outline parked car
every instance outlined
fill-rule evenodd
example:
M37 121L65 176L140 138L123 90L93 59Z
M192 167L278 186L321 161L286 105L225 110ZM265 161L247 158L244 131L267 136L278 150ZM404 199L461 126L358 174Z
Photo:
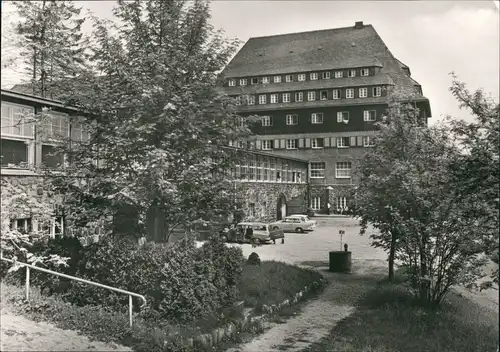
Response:
M277 225L282 228L284 232L295 232L302 233L306 231L313 231L315 224L313 221L303 219L296 216L291 218L291 217L286 217L282 220L272 223L272 225Z
M316 227L318 221L310 219L311 218L307 215L301 214L293 214L286 217L293 218L298 218L302 220L308 222L306 221L310 221L315 225L312 227Z
M284 232L282 228L277 224L270 224L259 222L242 222L237 224L237 228L240 239L244 242L254 241L256 240L261 243L273 242L277 239L284 239ZM251 227L253 231L251 238L246 237L248 227Z

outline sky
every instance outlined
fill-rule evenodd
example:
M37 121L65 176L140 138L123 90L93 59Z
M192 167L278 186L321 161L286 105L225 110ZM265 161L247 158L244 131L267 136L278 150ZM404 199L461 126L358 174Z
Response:
M218 0L211 3L212 23L216 29L223 28L227 37L240 39L243 43L252 37L351 26L358 20L373 26L394 56L411 68L412 77L422 85L424 95L430 100L433 118L428 121L432 124L446 115L471 120L470 115L464 110L460 110L456 101L448 90L452 81L450 72L454 71L470 90L482 88L499 103L500 58L499 53L500 34L498 1L321 1L256 1ZM81 6L102 18L112 19L113 1L75 1ZM18 73L2 69L2 88L8 88L22 79ZM14 6L2 0L2 20L15 20Z

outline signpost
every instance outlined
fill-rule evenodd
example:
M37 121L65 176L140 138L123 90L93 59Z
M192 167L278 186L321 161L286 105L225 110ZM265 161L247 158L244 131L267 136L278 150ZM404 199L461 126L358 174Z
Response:
M343 236L345 233L345 231L343 230L339 230L340 240L340 250L344 249L342 248Z

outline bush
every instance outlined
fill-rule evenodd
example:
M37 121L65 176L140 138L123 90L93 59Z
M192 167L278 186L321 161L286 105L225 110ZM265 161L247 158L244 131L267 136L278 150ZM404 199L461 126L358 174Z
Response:
M247 262L248 265L260 265L261 263L260 257L259 256L256 252L252 252L249 256Z

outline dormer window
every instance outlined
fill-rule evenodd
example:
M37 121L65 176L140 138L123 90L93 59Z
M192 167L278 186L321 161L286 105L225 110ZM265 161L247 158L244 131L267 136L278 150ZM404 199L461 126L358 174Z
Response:
M321 91L320 92L320 100L327 100L328 98L328 92L327 90L323 90Z
M368 89L366 88L359 88L359 97L362 98L366 98L368 95Z
M248 82L249 81L245 78L241 79L239 81L240 86L246 86Z
M356 75L356 70L349 70L348 73L348 77L355 77Z
M270 78L268 77L262 77L262 82L263 84L267 84L270 83Z
M327 72L323 72L322 75L322 79L329 79L331 78L331 74L328 70Z
M229 79L228 84L230 86L235 86L236 84L236 80L232 79Z
M381 87L373 87L373 96L376 97L380 97L381 95Z
M346 89L346 98L351 99L349 98L354 98L354 89L350 88Z
M281 83L281 78L282 80L281 76L274 76L274 80L273 78L274 83Z
M341 97L341 93L340 89L334 89L333 92L333 99L340 99Z
M286 75L285 77L285 81L288 82L293 82L293 75Z
M252 85L257 84L259 83L259 79L257 78L251 78L251 83Z
M253 95L249 95L247 99L247 104L250 105L255 105L255 96Z
M259 95L259 104L266 104L266 95Z
M309 91L307 95L308 101L312 101L316 100L316 95L315 93L317 92L313 91Z
M367 68L363 68L365 69L361 69L361 76L369 76L369 69Z
M304 74L298 74L298 81L305 81L306 79L306 75Z
M318 73L310 73L310 80L318 80Z
M277 103L278 103L278 94L271 94L270 97L270 101L272 104Z
M338 79L339 78L343 78L343 71L335 71L334 76L334 77Z

